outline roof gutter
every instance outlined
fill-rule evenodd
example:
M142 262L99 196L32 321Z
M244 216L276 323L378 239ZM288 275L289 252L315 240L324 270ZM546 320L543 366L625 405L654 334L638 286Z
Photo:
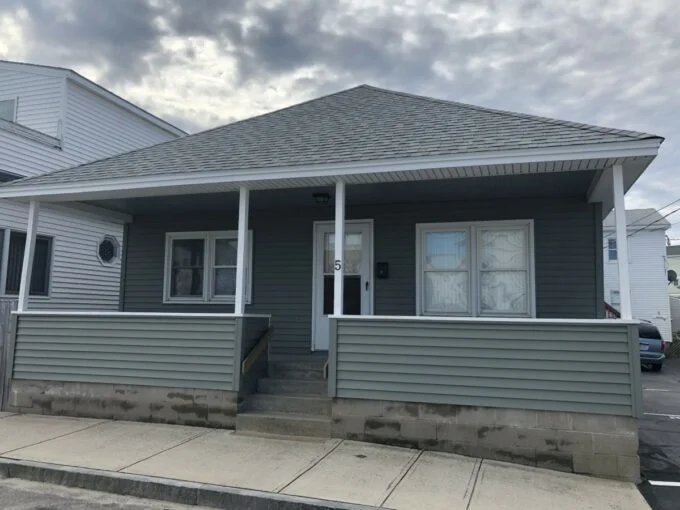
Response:
M345 163L262 168L208 172L181 172L109 179L98 179L74 183L31 184L31 178L5 186L0 186L0 198L45 199L63 197L86 199L89 194L112 192L148 190L148 191L190 186L202 186L214 184L232 184L247 185L252 182L321 178L341 179L355 175L403 172L442 168L477 167L487 167L495 165L522 164L558 161L605 160L656 156L662 139L654 138L633 141L535 149L521 149L418 158L409 158Z

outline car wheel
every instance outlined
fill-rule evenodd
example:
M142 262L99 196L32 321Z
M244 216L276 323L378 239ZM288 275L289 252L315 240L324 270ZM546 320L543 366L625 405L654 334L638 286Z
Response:
M653 365L651 366L651 370L655 372L660 372L662 369L663 364L659 364L657 365Z

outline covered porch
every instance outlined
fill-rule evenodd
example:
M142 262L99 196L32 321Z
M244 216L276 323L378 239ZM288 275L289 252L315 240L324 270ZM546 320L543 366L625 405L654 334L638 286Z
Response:
M593 192L609 176L611 200L623 200L623 166L597 170L390 182L324 185L265 189L242 185L222 192L99 198L86 204L131 216L123 243L120 311L102 312L28 309L23 291L17 314L9 407L17 410L258 429L254 419L259 411L269 419L286 411L287 433L341 437L435 449L621 478L632 478L637 465L634 418L640 413L639 365L635 322L605 319L601 269L603 205ZM30 245L39 227L39 204L32 200L22 282L30 281ZM592 446L593 433L620 446L605 453ZM303 362L305 386L284 376ZM607 466L600 466L600 455L607 455Z

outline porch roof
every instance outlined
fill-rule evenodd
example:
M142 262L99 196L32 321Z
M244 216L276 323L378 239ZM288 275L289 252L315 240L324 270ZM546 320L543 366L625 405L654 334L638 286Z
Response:
M53 200L70 200L210 192L233 189L244 183L255 189L329 184L339 177L355 183L508 175L527 173L601 169L616 163L632 161L634 168L626 183L630 186L654 157L663 138L645 133L607 128L497 110L423 97L363 85L256 117L117 156L0 186L0 198L49 197Z

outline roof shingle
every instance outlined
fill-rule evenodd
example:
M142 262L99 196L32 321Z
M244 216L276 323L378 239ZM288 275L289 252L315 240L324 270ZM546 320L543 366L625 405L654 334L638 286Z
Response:
M94 162L19 181L23 185L63 184L129 177L141 177L182 173L356 162L494 151L568 146L660 138L649 134L612 129L485 108L454 102L423 97L362 85L353 88L276 111L174 140Z

